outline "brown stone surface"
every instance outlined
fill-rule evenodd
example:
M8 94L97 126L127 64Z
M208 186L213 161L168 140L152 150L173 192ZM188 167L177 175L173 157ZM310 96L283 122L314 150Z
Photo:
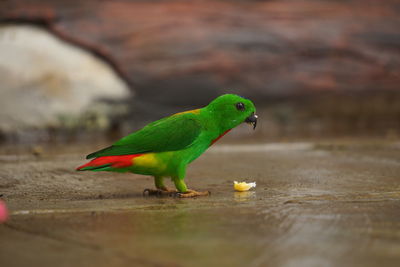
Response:
M394 0L382 1L353 0L349 1L288 1L102 1L90 0L86 1L48 0L35 1L25 0L3 0L0 4L0 18L7 21L34 21L44 24L60 36L88 47L111 62L139 93L139 97L145 101L161 104L204 104L212 97L228 90L261 100L264 97L294 96L305 92L391 90L398 90L400 67L399 2Z
M73 169L82 163L84 155L96 148L76 146L60 147L43 147L43 152L35 156L12 147L8 150L0 149L0 195L11 211L10 221L0 225L0 265L9 267L32 266L192 266L284 266L307 267L328 266L397 267L400 260L400 189L399 184L400 162L399 142L383 142L379 140L337 140L333 142L309 143L216 145L189 166L186 181L191 188L199 190L211 190L211 196L192 199L181 199L170 197L142 197L142 189L154 186L151 178L133 174L98 172L77 172ZM233 180L257 182L257 187L249 192L233 192Z

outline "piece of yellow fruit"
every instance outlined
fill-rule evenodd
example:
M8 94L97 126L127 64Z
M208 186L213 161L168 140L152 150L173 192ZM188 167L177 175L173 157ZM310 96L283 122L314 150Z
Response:
M240 182L234 181L234 189L237 191L242 192L247 191L253 187L256 187L256 182L248 183L244 182Z

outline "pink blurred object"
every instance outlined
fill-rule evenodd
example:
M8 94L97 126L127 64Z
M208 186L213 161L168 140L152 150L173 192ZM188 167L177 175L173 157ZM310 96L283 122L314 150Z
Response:
M0 223L4 223L8 218L9 214L8 213L7 207L5 203L6 202L4 202L0 200Z

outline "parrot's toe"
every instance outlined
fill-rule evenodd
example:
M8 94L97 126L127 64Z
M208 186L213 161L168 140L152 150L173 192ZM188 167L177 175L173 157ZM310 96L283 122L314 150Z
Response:
M206 191L200 192L193 190L187 190L187 192L183 193L177 193L177 196L181 198L188 198L200 196L207 196L211 195L211 193L210 191Z
M172 196L177 193L177 190L173 189L167 189L163 190L159 189L145 189L143 192L143 196Z

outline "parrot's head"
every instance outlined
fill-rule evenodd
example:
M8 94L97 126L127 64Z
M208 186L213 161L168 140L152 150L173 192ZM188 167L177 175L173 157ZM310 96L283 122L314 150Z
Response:
M228 130L233 128L244 122L251 124L255 130L257 123L257 116L255 113L256 109L252 101L250 100L234 94L226 94L216 98L206 107L213 115L220 127L224 130Z

